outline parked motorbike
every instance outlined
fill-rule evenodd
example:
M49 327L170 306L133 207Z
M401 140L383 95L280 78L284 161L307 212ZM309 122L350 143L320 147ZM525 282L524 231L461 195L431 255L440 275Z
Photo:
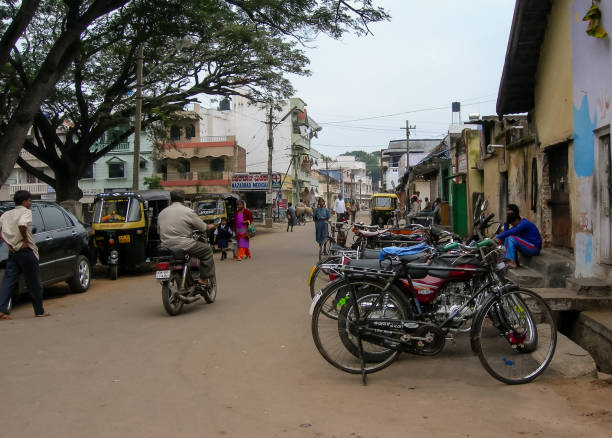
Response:
M494 378L509 384L526 383L540 375L550 363L556 346L556 325L549 307L535 292L520 288L505 279L504 247L496 247L494 240L484 239L471 247L455 242L437 250L431 247L428 261L423 263L420 254L384 257L384 261L370 260L348 261L338 266L330 265L321 268L343 273L316 295L311 306L313 339L321 355L335 367L350 373L361 373L365 384L365 374L378 371L390 365L401 352L423 355L436 355L442 350L447 340L454 342L456 333L469 332L473 352L478 355L483 366ZM492 216L485 218L483 209L478 224L479 231L488 227Z
M162 286L162 301L165 309L169 315L174 316L180 313L184 304L189 304L200 301L204 301L209 304L215 302L217 291L216 276L209 278L205 287L199 285L199 260L191 256L184 250L173 250L161 247L157 261L155 276ZM194 240L207 242L206 234L196 231L193 235Z

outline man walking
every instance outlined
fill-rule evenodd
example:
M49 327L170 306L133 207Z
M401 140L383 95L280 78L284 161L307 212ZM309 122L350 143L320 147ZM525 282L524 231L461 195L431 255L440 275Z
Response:
M287 231L288 233L290 228L292 233L293 231L293 227L296 225L297 221L296 211L294 207L293 208L292 203L288 203L287 216L288 223L287 224Z
M335 200L334 205L333 211L337 216L337 222L344 222L346 218L346 206L341 193L338 198Z
M34 241L32 234L31 193L21 190L16 192L14 196L15 208L3 214L0 218L0 237L7 246L9 251L5 273L0 291L0 320L13 319L9 316L10 310L10 303L12 292L18 283L19 277L23 273L36 317L49 317L50 313L45 311L43 305L43 290L40 277L38 255L38 249Z

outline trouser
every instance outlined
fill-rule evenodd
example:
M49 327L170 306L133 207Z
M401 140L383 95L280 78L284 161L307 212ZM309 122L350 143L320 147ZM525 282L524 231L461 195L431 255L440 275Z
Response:
M294 223L293 219L292 221L291 219L288 223L287 227L287 231L288 233L290 228L292 232L293 231Z
M199 267L200 279L212 278L215 274L215 268L212 247L207 243L197 241L192 247L187 250L190 255L198 258L200 263Z
M237 258L240 259L250 258L251 256L250 248L238 248Z
M514 262L516 262L516 252L518 251L528 256L535 256L539 254L540 250L533 244L525 240L515 236L510 236L505 239L504 244L506 248L506 253L505 258Z
M13 253L9 253L6 265L6 268L0 291L0 312L7 314L9 311L9 302L11 298L12 292L18 285L19 276L23 274L32 303L36 315L40 315L44 313L43 302L43 290L40 278L39 263L32 249L27 248Z

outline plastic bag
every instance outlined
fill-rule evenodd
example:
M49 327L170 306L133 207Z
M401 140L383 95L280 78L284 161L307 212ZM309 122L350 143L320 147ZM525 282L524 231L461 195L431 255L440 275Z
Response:
M251 224L248 225L247 230L247 234L248 238L252 238L256 233L256 229L255 225L251 223Z

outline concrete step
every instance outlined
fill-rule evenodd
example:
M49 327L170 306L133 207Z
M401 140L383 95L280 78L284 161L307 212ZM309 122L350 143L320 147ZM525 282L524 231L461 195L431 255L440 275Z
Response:
M520 265L534 270L541 274L544 278L544 287L566 287L565 279L574 273L574 266L573 259L565 255L559 253L551 249L543 249L539 256L529 257L522 255L519 256Z
M569 277L566 281L566 286L567 288L576 292L580 295L589 296L610 296L611 292L611 285L608 283L596 278L581 278Z
M519 285L523 287L530 288L542 288L546 286L544 276L540 273L532 269L527 267L522 266L517 268L509 270L506 275L509 279L513 281Z
M553 311L580 311L593 310L608 309L612 310L612 296L590 296L580 295L575 291L564 288L529 288L540 295L546 301Z
M597 367L594 359L589 352L573 341L561 333L557 332L557 342L555 352L548 369L565 377L572 378L586 376L597 377ZM544 351L537 350L531 355L537 360L543 360ZM540 338L543 342L543 345L549 345L546 341ZM539 334L540 337L545 336L545 332Z
M576 323L571 328L569 335L573 341L578 343L592 355L600 371L608 374L612 373L612 310L601 310L581 312Z

